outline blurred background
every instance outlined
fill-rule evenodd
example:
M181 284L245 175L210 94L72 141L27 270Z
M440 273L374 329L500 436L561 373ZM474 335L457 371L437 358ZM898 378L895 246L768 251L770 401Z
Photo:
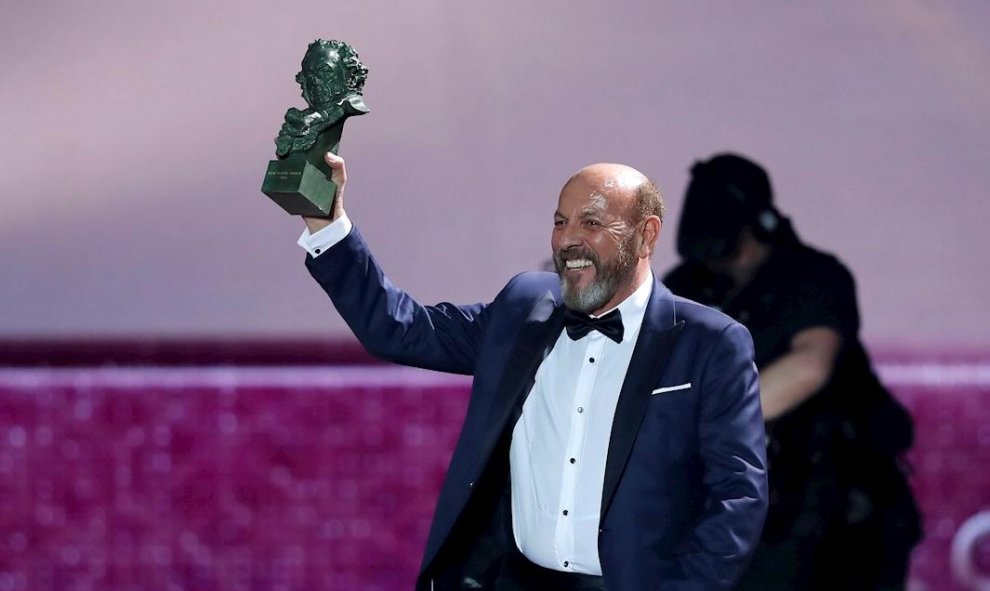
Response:
M340 151L348 162L348 211L393 279L422 301L484 302L518 271L540 268L548 257L552 216L560 186L576 169L595 161L633 164L659 182L670 210L654 266L660 274L675 264L675 227L690 165L719 151L740 151L770 171L778 205L807 241L842 258L856 276L865 338L883 378L916 417L915 488L925 513L927 536L914 555L913 590L990 589L990 336L990 274L987 269L990 168L990 5L978 0L841 1L818 4L546 1L479 3L433 0L411 3L223 0L207 3L44 0L5 6L0 24L0 200L0 589L390 589L411 587L439 484L465 408L467 381L370 363L306 271L296 239L303 227L259 191L285 109L304 106L293 78L308 44L317 37L349 41L371 71L363 93L372 113L347 122Z

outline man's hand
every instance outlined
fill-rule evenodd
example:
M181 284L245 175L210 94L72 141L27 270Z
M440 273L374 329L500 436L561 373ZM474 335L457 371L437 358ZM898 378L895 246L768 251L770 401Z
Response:
M304 221L309 229L310 233L314 233L324 228L334 221L340 218L344 213L343 201L346 176L344 159L328 151L325 155L325 161L332 171L331 177L331 181L335 183L337 187L335 200L329 217L313 217L303 216Z

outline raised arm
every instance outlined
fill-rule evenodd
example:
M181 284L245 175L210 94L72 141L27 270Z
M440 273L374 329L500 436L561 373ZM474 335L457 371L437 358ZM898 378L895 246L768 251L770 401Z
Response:
M344 192L346 181L346 171L343 159L329 152L325 160L333 171L331 179L337 186L337 195L331 215L326 218L304 217L309 235L302 239L318 238L318 233L337 231L346 235L321 248L312 249L306 260L307 268L330 297L334 305L361 343L374 355L397 363L441 371L466 374L473 374L478 350L487 320L486 305L458 306L446 302L435 306L423 306L406 293L393 285L384 274L357 230L351 227L344 210Z

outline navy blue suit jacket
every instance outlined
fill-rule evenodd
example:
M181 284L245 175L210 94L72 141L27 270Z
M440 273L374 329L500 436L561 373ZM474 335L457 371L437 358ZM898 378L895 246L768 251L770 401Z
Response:
M607 454L598 544L603 575L610 591L731 589L759 538L767 506L764 432L752 343L748 330L721 313L674 295L656 280L617 406ZM562 331L562 307L557 276L550 273L524 273L513 278L490 304L422 306L384 276L356 228L349 235L318 258L307 257L307 266L361 342L373 354L401 364L474 376L469 407L439 498L416 588L429 590L447 540L451 536L495 450L516 417L533 382L535 371ZM655 394L656 389L685 384L691 387Z

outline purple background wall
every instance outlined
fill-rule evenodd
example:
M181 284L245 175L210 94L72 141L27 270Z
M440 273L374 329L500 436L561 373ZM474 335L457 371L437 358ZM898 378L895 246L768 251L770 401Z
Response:
M284 110L302 104L292 79L307 44L318 36L353 42L371 71L365 95L373 113L348 123L343 146L350 173L348 209L395 280L425 302L487 300L514 272L539 267L547 256L551 215L561 183L579 166L601 160L631 163L659 180L671 210L655 265L660 272L674 264L673 239L688 168L694 160L728 148L749 154L770 168L780 205L808 240L843 257L858 277L866 340L877 349L908 351L886 376L914 414L920 431L913 458L929 535L915 557L913 589L965 589L989 573L987 523L957 554L970 562L952 567L951 545L974 519L990 520L986 465L990 276L986 269L990 136L990 5L981 0L810 3L802 5L559 0L476 3L430 0L413 3L222 0L206 3L42 0L4 5L0 24L0 345L42 336L80 344L85 337L267 339L350 338L305 271L295 239L302 227L259 193L261 180ZM295 381L257 382L252 370L161 370L8 370L0 403L0 588L396 588L412 577L439 480L463 410L463 383L380 369L311 385ZM925 360L971 348L979 362L946 370ZM373 493L400 470L403 501ZM381 430L392 410L408 419L413 430ZM402 559L390 565L368 547Z
M407 3L231 0L157 3L45 0L7 4L0 20L0 199L0 334L9 337L83 335L280 335L344 337L347 331L307 276L294 241L301 227L258 192L284 109L301 103L292 79L307 43L320 35L352 42L371 69L365 95L373 113L348 123L343 146L351 174L349 210L396 281L424 300L479 301L489 297L516 271L538 267L547 256L551 214L560 185L576 168L595 160L624 161L644 170L663 185L672 213L655 263L658 270L669 268L681 196L692 160L729 148L760 159L771 171L781 205L809 240L842 256L857 274L868 341L912 347L990 345L990 275L986 271L990 133L990 5L980 0L809 3L795 6L766 1L737 4L563 1L466 3L450 0Z

